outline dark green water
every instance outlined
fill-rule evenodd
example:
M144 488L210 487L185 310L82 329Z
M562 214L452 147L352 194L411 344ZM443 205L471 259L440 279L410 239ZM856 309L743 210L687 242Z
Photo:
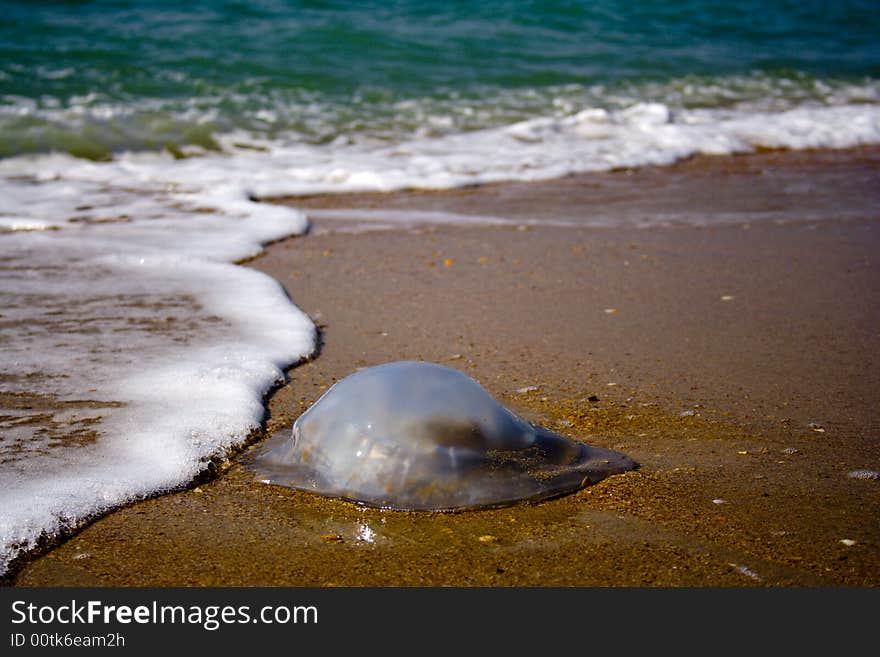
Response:
M319 144L342 137L393 140L499 126L538 116L559 116L589 107L616 109L642 101L659 101L673 108L753 108L779 110L811 104L877 103L880 96L880 12L875 1L711 1L467 2L414 0L349 2L258 2L140 0L81 2L0 2L0 156L58 150L100 159L123 150L178 148L188 144L217 149L216 135L239 131L268 140L283 139Z

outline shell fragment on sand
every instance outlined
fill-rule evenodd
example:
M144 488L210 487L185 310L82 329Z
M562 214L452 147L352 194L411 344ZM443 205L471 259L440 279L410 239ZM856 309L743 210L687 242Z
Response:
M865 469L861 469L848 472L847 476L854 479L867 480L880 480L880 472Z

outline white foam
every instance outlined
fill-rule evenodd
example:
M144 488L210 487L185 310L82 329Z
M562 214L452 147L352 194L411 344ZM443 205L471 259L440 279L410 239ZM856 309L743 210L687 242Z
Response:
M145 169L128 162L93 164L62 156L3 161L5 198L0 209L0 224L16 231L0 235L0 311L2 315L0 365L3 393L38 396L38 403L0 419L0 573L20 551L31 548L42 535L77 526L84 519L134 499L187 484L211 460L244 441L263 419L263 394L283 377L283 368L309 355L315 347L315 328L307 316L294 306L276 280L231 263L259 252L262 243L306 230L306 217L296 210L252 202L243 188L232 185L190 185L185 189L159 184L147 172L174 165L154 156Z
M567 115L536 118L503 127L388 142L351 136L320 145L306 143L292 136L270 141L262 136L240 132L216 138L226 151L177 161L169 155L147 153L123 154L111 163L89 163L60 155L12 159L0 162L0 174L22 173L47 181L57 178L59 194L68 194L85 185L146 188L185 194L229 187L233 198L241 189L260 197L362 191L389 191L413 187L438 189L508 180L539 180L580 172L665 164L696 154L727 154L747 152L759 148L841 148L880 142L880 107L875 103L839 105L807 105L779 112L730 109L673 110L661 103L637 103L618 111L590 107Z
M249 190L262 197L321 193L399 190L413 187L440 189L510 180L540 180L581 172L666 164L697 154L729 154L749 152L759 148L843 148L880 142L880 105L856 105L803 107L782 112L739 112L727 110L697 110L673 112L660 103L640 103L618 112L590 108L561 118L549 117L533 119L505 127L379 146L354 143L324 147L301 144L277 144L261 159L264 165L254 172L253 154L242 154L241 169L253 171L247 178Z

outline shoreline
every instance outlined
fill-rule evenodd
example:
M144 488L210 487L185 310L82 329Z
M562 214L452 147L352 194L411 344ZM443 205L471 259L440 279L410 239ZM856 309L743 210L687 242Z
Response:
M877 469L880 428L874 406L880 383L870 364L880 352L876 330L880 301L872 285L878 274L876 208L868 182L877 179L878 148L844 153L774 153L725 159L699 158L671 167L584 175L555 181L458 190L296 199L303 208L370 207L508 216L509 226L417 226L385 232L322 232L319 218L313 234L276 243L247 264L285 283L294 301L321 324L322 343L318 357L290 370L290 382L270 397L267 432L283 429L334 381L361 366L408 358L432 360L460 368L525 418L596 444L626 452L643 468L544 504L453 514L386 512L259 484L235 461L224 475L194 488L128 506L93 522L54 549L24 563L13 576L17 585L663 585L667 586L880 585L880 532L872 521L880 508L877 482L847 479L848 470ZM822 221L781 225L760 221L678 229L531 225L520 229L523 216L559 217L562 208L589 209L672 212L684 190L687 209L696 214L726 203L742 214L798 202L826 216ZM779 179L812 182L792 190L778 188ZM826 218L841 205L849 207L845 222Z
M344 210L417 211L471 217L505 218L512 224L535 219L534 225L544 225L563 218L564 225L615 229L620 227L667 228L716 227L721 224L779 221L783 222L838 219L874 220L880 197L875 185L880 167L880 144L854 148L810 150L772 150L719 156L695 155L670 165L654 165L575 174L544 181L514 181L439 190L406 189L394 191L271 197L264 200L318 213L319 221L326 221L319 213L330 210L333 231L351 229L358 219L345 220ZM719 205L723 210L723 218L719 218ZM389 224L398 229L402 224Z

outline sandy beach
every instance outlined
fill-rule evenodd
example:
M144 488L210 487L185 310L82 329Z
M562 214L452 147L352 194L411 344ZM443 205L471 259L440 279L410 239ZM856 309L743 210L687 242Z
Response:
M334 382L362 367L403 359L434 361L460 369L525 418L594 445L625 451L641 468L544 504L450 514L383 511L260 483L240 462L244 449L198 485L117 510L12 570L14 585L233 586L880 586L880 482L849 473L880 470L880 370L880 231L880 148L844 151L770 152L738 157L695 158L676 165L448 191L328 196L280 200L314 213L311 234L275 243L247 265L276 278L322 331L319 354L288 372L289 381L269 398L265 434L284 430ZM387 230L354 231L365 208L375 217L446 213L500 218L496 226L421 223ZM623 227L602 225L607 217L624 218Z

